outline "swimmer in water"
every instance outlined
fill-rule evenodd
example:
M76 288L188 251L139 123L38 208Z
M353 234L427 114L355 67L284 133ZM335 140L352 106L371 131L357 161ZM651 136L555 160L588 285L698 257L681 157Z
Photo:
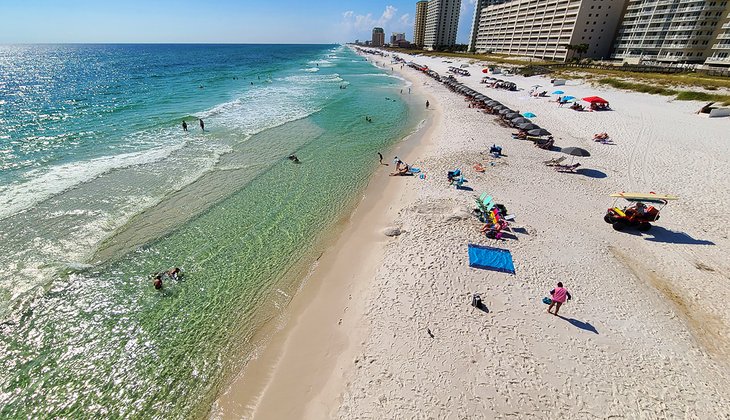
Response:
M174 267L166 272L167 276L172 279L176 280L180 280L181 275L182 275L181 271L178 267Z
M296 155L292 154L293 155L288 156L288 159L292 161L293 163L297 164L301 163Z
M160 274L156 274L153 280L153 284L155 289L157 290L161 290L163 289L163 285L162 278Z

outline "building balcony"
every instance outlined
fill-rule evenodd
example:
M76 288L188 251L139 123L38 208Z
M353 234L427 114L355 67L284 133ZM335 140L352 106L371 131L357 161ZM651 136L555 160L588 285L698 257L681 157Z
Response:
M708 57L705 62L707 64L730 65L730 57Z
M722 33L717 36L717 38L718 40L723 39L730 39L730 33Z
M711 49L714 50L730 50L730 43L717 43L713 45Z

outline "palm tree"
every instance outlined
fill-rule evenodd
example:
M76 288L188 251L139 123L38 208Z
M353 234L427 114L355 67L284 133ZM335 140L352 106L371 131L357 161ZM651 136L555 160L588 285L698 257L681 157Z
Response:
M581 44L566 44L565 47L568 50L578 54L578 60L579 62L582 58L583 54L587 52L589 48L589 44L583 43ZM567 58L566 56L566 60L567 62Z

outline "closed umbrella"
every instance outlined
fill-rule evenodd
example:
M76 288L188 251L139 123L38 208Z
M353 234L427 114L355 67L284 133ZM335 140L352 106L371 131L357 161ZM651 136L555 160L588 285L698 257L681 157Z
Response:
M529 130L528 133L529 135L534 136L543 136L550 135L551 133L543 128L536 128L538 129Z
M524 113L523 116L529 118L535 118L536 116L535 114L528 112L526 113Z
M517 125L518 128L522 130L530 131L531 130L540 129L540 127L532 123L526 122L525 123L521 123Z

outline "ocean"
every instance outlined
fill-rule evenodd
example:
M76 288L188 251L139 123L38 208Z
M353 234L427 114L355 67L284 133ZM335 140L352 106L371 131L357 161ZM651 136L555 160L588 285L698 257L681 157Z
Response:
M392 145L414 131L424 117L406 82L338 45L3 45L0 54L0 418L97 417L204 417L229 377L237 372L257 343L252 339L268 321L279 315L342 221L353 208L378 164L377 152L386 153ZM178 281L167 279L161 293L152 287L152 274L179 266L185 275ZM286 159L295 153L301 164Z

